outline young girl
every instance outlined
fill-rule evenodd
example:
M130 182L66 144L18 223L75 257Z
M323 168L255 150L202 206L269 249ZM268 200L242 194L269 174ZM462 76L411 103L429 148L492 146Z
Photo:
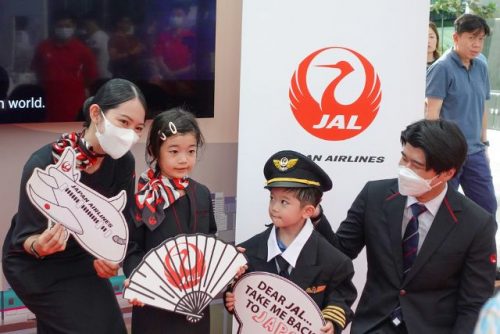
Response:
M130 224L129 248L123 267L126 276L129 277L134 268L139 264L146 253L166 239L182 234L202 233L213 234L217 231L210 192L207 187L188 177L196 162L198 150L203 146L203 137L196 120L192 114L181 109L177 108L159 114L153 121L149 132L146 150L146 159L150 168L142 174L139 181L134 212L135 223ZM200 321L194 324L187 321L186 316L148 306L142 306L140 301L133 300L132 333L196 333L205 334L210 332L208 308Z
M115 196L123 189L127 190L131 203L133 199L135 179L135 161L129 149L138 140L144 126L146 107L145 99L136 85L124 79L112 79L102 86L94 97L87 99L84 109L86 120L82 131L62 135L57 141L45 145L33 153L23 168L18 212L13 218L3 246L3 271L9 283L26 306L37 316L37 333L91 333L95 334L126 333L126 327L112 287L108 278L117 274L118 264L95 258L87 252L71 237L66 241L64 228L60 221L51 228L47 228L47 219L29 199L25 185L37 167L43 169L58 161L65 147L71 146L77 154L77 166L81 171L80 182L107 197Z

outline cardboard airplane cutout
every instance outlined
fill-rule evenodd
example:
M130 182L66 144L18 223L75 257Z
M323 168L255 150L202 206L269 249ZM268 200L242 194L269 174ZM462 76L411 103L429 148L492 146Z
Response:
M87 251L98 258L115 262L121 262L125 255L128 242L128 227L122 211L126 204L127 198L125 190L120 191L118 195L108 198L79 182L81 174L76 167L76 153L71 147L67 147L56 164L49 165L44 170L36 167L26 185L26 190L31 201L48 219L49 227L56 223L62 224L67 230L79 243Z

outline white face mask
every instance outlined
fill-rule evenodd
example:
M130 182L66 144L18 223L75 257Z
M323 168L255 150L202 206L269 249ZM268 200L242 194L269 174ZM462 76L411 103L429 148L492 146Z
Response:
M73 28L65 27L67 28L56 28L55 31L55 35L58 39L62 40L66 40L72 37L74 34L75 29Z
M96 125L96 136L98 140L100 145L104 151L114 159L118 159L128 152L133 145L139 140L139 137L135 131L131 129L120 128L114 125L110 121L109 122L101 111L104 121L104 132L100 133Z
M399 191L401 195L408 196L412 196L417 197L422 195L429 191L441 183L441 181L432 186L430 184L438 175L429 180L425 179L421 177L408 167L399 165L398 181Z

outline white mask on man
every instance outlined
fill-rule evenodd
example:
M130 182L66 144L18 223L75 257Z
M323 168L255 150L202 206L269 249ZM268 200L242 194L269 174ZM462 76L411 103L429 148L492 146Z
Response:
M399 165L398 181L399 193L405 196L412 196L417 197L422 195L431 190L442 182L441 181L432 186L430 184L438 175L428 180L421 177L417 174L411 169L405 166Z
M104 115L101 110L104 121L104 132L100 133L96 125L96 136L102 149L109 155L114 159L119 159L128 152L131 148L139 139L139 137L135 131L131 129L127 129L118 127L112 124Z

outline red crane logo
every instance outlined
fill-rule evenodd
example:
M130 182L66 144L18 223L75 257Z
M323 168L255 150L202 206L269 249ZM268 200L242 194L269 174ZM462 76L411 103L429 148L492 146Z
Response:
M196 247L196 245L189 243L180 243L170 248L165 258L165 274L169 283L182 290L186 289L190 289L198 285L205 273L206 268L205 265L204 256L201 250Z
M366 130L375 118L380 107L382 96L380 80L372 65L364 56L353 50L342 47L327 47L316 51L307 56L299 65L292 77L289 92L290 103L294 116L303 128L311 134L321 139L334 141L345 140L353 137ZM341 60L334 63L311 65L316 58L327 50L335 52L346 51L355 57L361 63L365 80L363 89L357 98L351 104L344 104L338 101L336 94L336 90L341 82L356 71L349 60ZM308 84L308 72L312 66L324 69L336 69L341 72L330 81L324 90L319 102L312 96Z
M72 168L72 167L71 163L66 161L62 163L61 168L63 172L69 172Z

